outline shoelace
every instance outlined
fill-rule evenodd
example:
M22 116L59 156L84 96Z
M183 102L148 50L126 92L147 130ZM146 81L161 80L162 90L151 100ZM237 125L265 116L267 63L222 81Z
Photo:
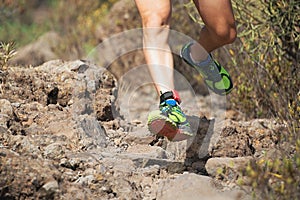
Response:
M168 117L169 114L172 114L172 112L176 112L180 114L180 115L184 115L184 114L181 109L177 103L173 104L169 104L166 102L165 102L160 105L160 109L163 114Z
M161 112L165 115L168 116L168 113L169 115L172 110L173 106L168 104L165 102L160 106L160 108Z

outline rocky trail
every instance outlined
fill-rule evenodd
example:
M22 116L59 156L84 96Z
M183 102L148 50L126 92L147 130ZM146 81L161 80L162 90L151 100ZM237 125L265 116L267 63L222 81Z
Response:
M147 130L146 119L149 110L156 109L157 101L151 84L132 89L126 80L118 80L107 70L94 64L81 60L71 61L53 60L36 67L13 67L0 73L0 199L167 199L207 199L211 200L228 199L251 199L251 191L247 188L242 188L236 183L238 179L247 179L243 176L248 162L261 156L265 152L272 152L278 141L277 133L285 127L269 119L259 119L244 121L241 113L225 110L226 102L219 103L211 95L205 96L196 95L187 90L179 90L180 94L185 97L182 107L187 111L193 130L197 133L195 137L187 141L177 142L170 142L163 138L157 138Z

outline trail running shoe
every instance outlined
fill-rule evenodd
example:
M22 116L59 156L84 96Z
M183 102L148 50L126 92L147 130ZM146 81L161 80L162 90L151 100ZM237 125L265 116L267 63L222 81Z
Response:
M180 99L176 100L176 95L174 98L173 92L169 91L161 95L161 102L159 106L159 110L152 111L148 117L148 126L150 132L159 136L165 136L171 141L178 141L186 139L193 136L190 126L187 120L186 116L182 111L179 105Z
M190 46L194 43L192 42L185 44L181 50L180 55L183 60L188 64L196 69L203 77L206 84L209 88L210 89L217 94L221 95L225 95L229 93L230 93L233 88L233 84L231 78L229 74L218 62L214 60L210 54L209 54L207 59L206 60L199 63L195 63L192 59L190 53Z

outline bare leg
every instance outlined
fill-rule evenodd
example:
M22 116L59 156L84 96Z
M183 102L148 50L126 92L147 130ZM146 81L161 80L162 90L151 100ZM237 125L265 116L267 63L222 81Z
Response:
M135 0L138 9L142 19L143 27L143 31L144 53L145 57L150 73L155 85L157 92L162 92L163 93L174 89L173 66L173 58L168 44L169 28L169 21L171 14L171 4L170 0L155 0L155 2L152 0Z
M226 44L232 43L236 37L236 33L235 22L231 4L231 0L194 0L194 2L202 19L205 24L203 28L200 33L199 42L206 50L208 53ZM200 49L199 45L192 45L191 48L191 53L194 60L198 61L205 60L200 56L204 54L197 54Z

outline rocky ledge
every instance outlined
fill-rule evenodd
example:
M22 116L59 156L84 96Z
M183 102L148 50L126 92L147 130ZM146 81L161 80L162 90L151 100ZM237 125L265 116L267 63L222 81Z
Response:
M251 195L236 184L236 180L243 177L243 173L247 165L251 160L259 158L264 152L272 152L275 148L278 141L277 133L285 127L269 119L258 119L250 121L235 120L228 115L223 124L218 138L209 140L205 139L208 134L213 133L216 128L214 118L202 116L189 116L193 129L197 133L196 137L188 141L176 142L170 142L162 138L157 138L149 133L143 120L135 119L128 119L122 115L122 109L117 102L118 94L118 83L112 74L105 69L89 62L79 60L67 62L59 60L53 60L33 68L11 67L0 75L0 199L200 199L251 199ZM195 100L204 107L208 101L208 97L198 96ZM204 154L199 154L200 148L205 142L209 143ZM137 102L136 106L145 105ZM136 110L141 114L144 110Z

